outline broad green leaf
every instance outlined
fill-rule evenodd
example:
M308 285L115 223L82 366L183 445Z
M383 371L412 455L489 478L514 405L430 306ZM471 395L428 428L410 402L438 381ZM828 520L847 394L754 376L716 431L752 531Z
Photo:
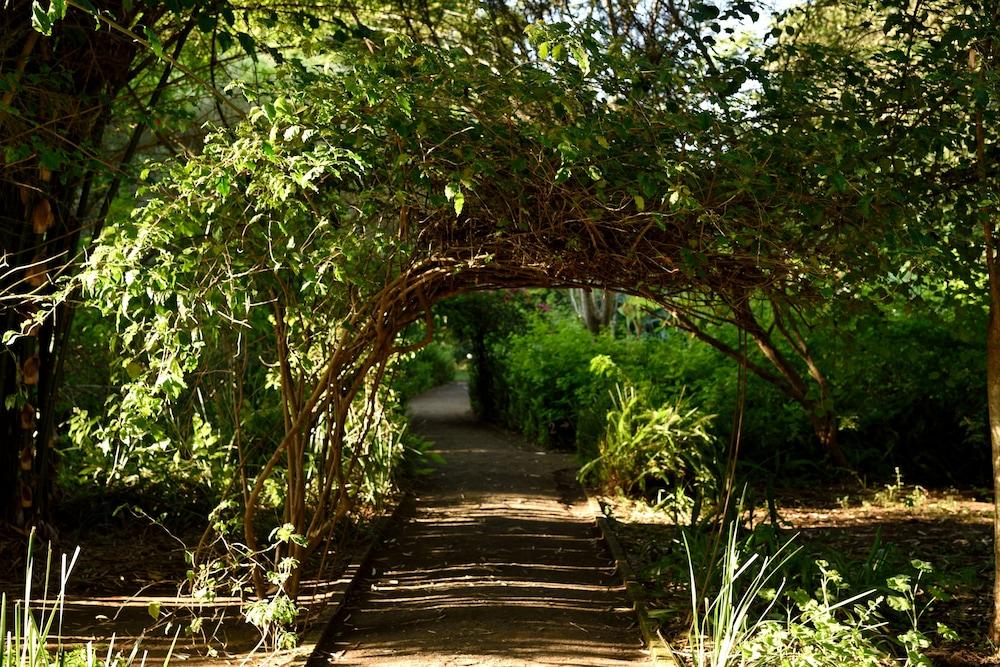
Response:
M456 215L460 215L464 205L464 194L463 194L460 183L448 183L445 188L445 194L447 199L453 202L453 204Z
M35 0L32 5L32 25L35 30L46 36L50 36L52 29L52 22L50 17L46 10L42 9L39 3Z
M238 41L243 49L254 62L257 62L257 57L256 42L252 36L244 32L237 32L236 36Z
M154 54L159 58L163 58L163 48L159 38L148 26L144 26L143 30L150 47Z
M582 46L575 44L570 46L570 50L581 71L585 76L589 74L591 65L589 55Z

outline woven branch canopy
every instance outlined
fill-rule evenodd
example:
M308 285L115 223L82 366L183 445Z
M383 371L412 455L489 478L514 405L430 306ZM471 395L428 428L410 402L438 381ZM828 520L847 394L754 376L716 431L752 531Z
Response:
M198 366L197 342L207 335L206 321L251 328L277 304L284 309L289 337L302 347L291 358L318 384L331 383L349 397L359 378L392 352L396 332L427 314L433 301L465 290L535 285L601 287L663 300L678 294L797 294L819 276L831 276L865 217L857 214L858 192L833 189L815 164L845 159L836 140L817 141L809 120L816 104L799 88L801 125L792 100L785 100L781 122L743 108L750 98L720 94L717 80L677 71L649 90L634 91L637 74L597 47L588 52L566 33L550 32L540 38L564 43L575 58L516 64L505 69L462 52L433 49L392 37L376 48L343 53L343 63L323 69L287 66L266 96L255 90L248 118L237 129L209 136L201 156L150 177L141 207L129 218L112 225L79 280L132 341L144 341L134 360L155 389L184 384L183 373ZM868 192L868 209L879 209L878 191Z
M153 396L177 397L206 354L228 337L243 346L256 330L275 338L273 358L282 385L299 387L285 398L285 435L255 482L255 493L281 457L301 459L324 414L334 423L326 474L289 481L290 520L308 541L307 553L321 543L340 510L331 515L349 406L394 353L411 349L396 342L401 329L425 317L436 300L468 290L528 286L601 287L662 300L678 294L792 292L808 277L827 274L855 220L856 194L829 192L809 160L835 159L803 139L807 130L750 116L710 78L701 86L664 76L651 90L633 91L636 72L622 72L612 53L586 49L563 33L541 36L564 44L575 57L501 67L460 52L421 47L398 38L344 56L341 64L324 70L287 66L269 95L259 96L242 126L208 137L202 156L150 176L135 214L108 226L100 246L78 279L90 298L119 323L132 383L115 408L115 442L137 441L145 437L131 417L157 403L137 399L136 386ZM251 509L244 524L253 531Z

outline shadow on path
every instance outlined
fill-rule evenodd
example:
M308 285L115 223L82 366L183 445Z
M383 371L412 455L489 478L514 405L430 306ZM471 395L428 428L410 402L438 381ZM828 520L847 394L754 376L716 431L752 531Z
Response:
M359 598L352 601L342 622L322 644L312 663L347 665L596 665L633 663L646 661L628 601L572 476L572 460L568 455L532 450L512 436L476 422L470 410L466 386L457 382L428 392L411 403L414 430L435 442L435 449L447 462L418 482L411 505L403 510L406 521L384 545Z

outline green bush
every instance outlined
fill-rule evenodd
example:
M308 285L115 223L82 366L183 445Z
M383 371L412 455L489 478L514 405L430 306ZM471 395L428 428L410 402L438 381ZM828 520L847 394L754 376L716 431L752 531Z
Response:
M959 483L987 484L989 466L985 424L985 381L980 342L959 321L927 313L886 310L864 314L850 313L830 314L810 331L810 348L828 377L841 430L840 443L861 474L888 480L898 466L907 480L922 484ZM593 336L574 318L558 312L531 316L524 330L493 340L482 368L490 373L478 383L490 389L499 421L542 443L576 448L584 462L599 456L598 443L604 435L614 381L589 373L591 359L606 355L651 406L671 403L683 392L686 405L717 416L709 432L722 443L730 440L737 397L737 365L733 360L687 334L667 327L638 337ZM741 462L761 477L797 479L825 474L826 467L808 418L800 406L768 382L749 374L741 436ZM712 335L735 347L739 339L734 327L712 327ZM969 315L974 330L981 330L984 323ZM753 359L767 368L767 362L751 349Z
M961 318L903 309L843 318L840 323L816 332L818 357L833 381L835 405L841 418L841 443L860 469L882 479L891 478L898 466L906 479L920 484L988 484L990 470L985 382L985 363L980 335L986 328L985 315L977 309L967 310Z
M747 533L735 522L729 524L726 540L717 550L718 532L685 531L683 542L693 620L687 661L696 667L755 666L789 666L838 667L845 665L876 667L901 664L914 667L932 664L922 652L930 646L932 636L955 640L955 632L938 622L935 629L925 629L924 614L939 597L925 579L933 572L929 564L918 559L884 572L870 585L859 586L854 578L822 559L792 546L793 540L784 541L771 534L761 543L759 528ZM653 610L653 617L665 616L668 612ZM682 574L679 570L670 575L670 582Z
M710 432L712 417L687 406L682 395L672 402L654 406L649 403L647 396L625 381L616 385L612 393L612 407L606 414L606 428L598 443L599 455L582 467L580 476L608 489L654 497L657 505L672 512L677 520L696 521L705 498L717 505L723 474L723 452ZM598 356L591 361L591 369L600 375L617 375L617 369L607 356Z
M401 401L405 401L427 390L454 380L456 368L453 347L439 342L433 342L419 350L402 356L397 363L392 385L398 394Z
M606 337L594 337L571 320L549 321L535 318L526 333L513 335L493 349L500 371L497 379L505 388L506 400L500 413L507 424L541 443L556 445L573 445L580 416L597 394L611 388L611 384L590 374L590 360L598 355L611 353L612 340ZM593 452L599 430L586 445ZM600 427L603 431L603 414Z

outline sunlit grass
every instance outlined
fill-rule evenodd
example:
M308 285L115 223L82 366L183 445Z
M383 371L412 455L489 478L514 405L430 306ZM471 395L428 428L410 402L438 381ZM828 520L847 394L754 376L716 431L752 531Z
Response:
M41 599L32 597L35 571L34 549L36 536L33 529L28 541L23 598L9 604L6 593L0 595L0 630L3 634L0 643L0 667L94 667L100 665L106 667L125 667L135 664L146 665L147 651L140 652L140 643L136 642L127 655L116 649L114 634L106 647L100 650L91 641L81 647L65 647L62 638L62 628L65 606L67 584L80 553L78 546L70 557L61 554L59 561L58 589L54 598L49 598L53 558L51 543L47 550ZM168 666L177 640L176 633L161 665Z

